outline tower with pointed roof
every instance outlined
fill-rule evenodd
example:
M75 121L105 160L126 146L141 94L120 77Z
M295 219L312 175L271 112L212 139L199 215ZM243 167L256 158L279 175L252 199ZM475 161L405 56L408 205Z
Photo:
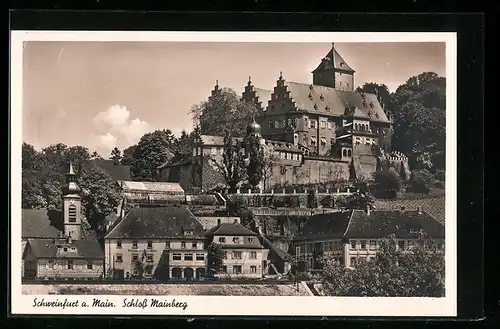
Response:
M79 194L81 190L77 183L76 173L74 171L72 163L69 163L69 171L66 175L66 182L63 191L63 208L64 230L64 235L74 240L80 240L82 235L81 228L81 197Z
M335 48L335 44L333 42L332 47L315 70L312 72L313 76L313 84L316 85L323 86L345 91L354 91L354 75L355 71L348 65Z

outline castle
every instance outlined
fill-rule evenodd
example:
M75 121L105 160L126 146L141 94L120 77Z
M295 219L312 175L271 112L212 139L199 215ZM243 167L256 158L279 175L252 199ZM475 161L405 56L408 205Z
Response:
M374 94L355 91L354 71L339 54L332 42L332 47L313 72L313 84L286 81L281 72L273 90L258 89L249 79L240 100L253 103L258 111L256 122L250 123L246 133L259 135L271 165L263 183L265 189L278 185L288 185L321 183L358 178L369 178L377 169L380 161L387 160L390 165L399 169L403 166L405 174L409 174L407 159L404 155L391 151L391 135L392 121L391 116L378 94ZM192 155L178 162L164 164L157 169L161 181L179 182L183 188L188 189L194 186L206 190L225 181L212 164L213 160L221 162L224 146L224 138L220 136L211 136L203 135L194 147ZM222 91L217 82L209 97L221 96Z

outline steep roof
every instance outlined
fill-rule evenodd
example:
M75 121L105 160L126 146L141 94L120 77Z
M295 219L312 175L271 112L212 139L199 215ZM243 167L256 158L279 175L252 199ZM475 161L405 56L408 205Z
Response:
M39 209L22 209L22 239L35 238L58 238L64 231L64 224L62 212L57 210ZM90 226L86 220L82 218L82 240L87 240L96 241L97 237L95 231Z
M273 243L267 238L265 236L261 235L261 236L263 243L264 246L272 251L282 260L289 260L293 259L293 256L292 256L288 253L282 249L277 246Z
M66 243L66 241L62 239L29 239L28 242L36 258L64 258L73 259L77 258L86 259L104 259L104 253L101 247L97 241L79 240L74 240L67 245L76 247L76 254L68 254L57 256L57 247L58 243Z
M359 210L341 211L340 212L328 213L312 216L304 226L300 235L296 236L295 240L310 240L330 238L384 238L393 234L399 238L414 238L416 233L421 231L431 238L444 238L444 225L436 220L425 212L390 210L372 211L369 216L363 211Z
M358 108L357 114L368 118L373 121L389 123L389 121L381 105L378 101L376 95L368 93L359 93L355 91L344 91L329 87L286 81L285 83L297 109L307 112L333 116L343 116L345 112L346 108Z
M208 231L206 235L212 235L233 236L257 236L257 233L254 232L242 225L238 223L221 223L221 224L215 227Z
M156 192L166 192L184 193L184 189L177 183L171 182L148 182L126 181L120 181L121 188L125 191L133 191Z
M110 175L113 181L126 180L131 180L130 169L130 165L115 164L113 160L99 159L95 159L93 160L88 160L87 163L97 166Z
M166 167L182 166L187 164L191 163L192 159L192 155L190 154L184 154L181 156L172 158L171 160L167 161L161 165L156 168L158 169L162 169Z
M313 72L329 70L335 69L340 70L347 72L353 73L355 72L345 61L335 48L333 44L330 50L325 56L321 63L319 65Z
M129 211L119 223L106 235L105 239L116 238L138 239L151 238L179 238L183 236L183 230L189 229L193 230L193 237L201 237L203 234L203 226L197 221L195 216L185 207L171 207L154 207L150 208L146 207L134 208Z

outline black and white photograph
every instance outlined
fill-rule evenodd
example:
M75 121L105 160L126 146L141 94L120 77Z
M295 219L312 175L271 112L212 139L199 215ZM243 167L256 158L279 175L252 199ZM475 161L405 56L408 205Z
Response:
M12 32L12 161L12 309L18 313L112 314L275 315L311 315L456 316L456 36L452 33L226 33L220 42L221 33L127 32Z

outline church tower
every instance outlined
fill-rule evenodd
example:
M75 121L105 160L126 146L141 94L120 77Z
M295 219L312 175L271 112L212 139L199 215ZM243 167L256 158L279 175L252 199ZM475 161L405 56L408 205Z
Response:
M79 194L81 190L77 183L75 173L71 162L69 166L69 171L66 175L66 183L63 192L63 207L64 229L64 233L65 237L71 237L72 240L81 240L81 198Z
M313 76L313 85L323 86L345 91L354 91L354 75L355 71L348 65L336 50L333 42L332 47L325 57L322 60L318 67L312 72Z

